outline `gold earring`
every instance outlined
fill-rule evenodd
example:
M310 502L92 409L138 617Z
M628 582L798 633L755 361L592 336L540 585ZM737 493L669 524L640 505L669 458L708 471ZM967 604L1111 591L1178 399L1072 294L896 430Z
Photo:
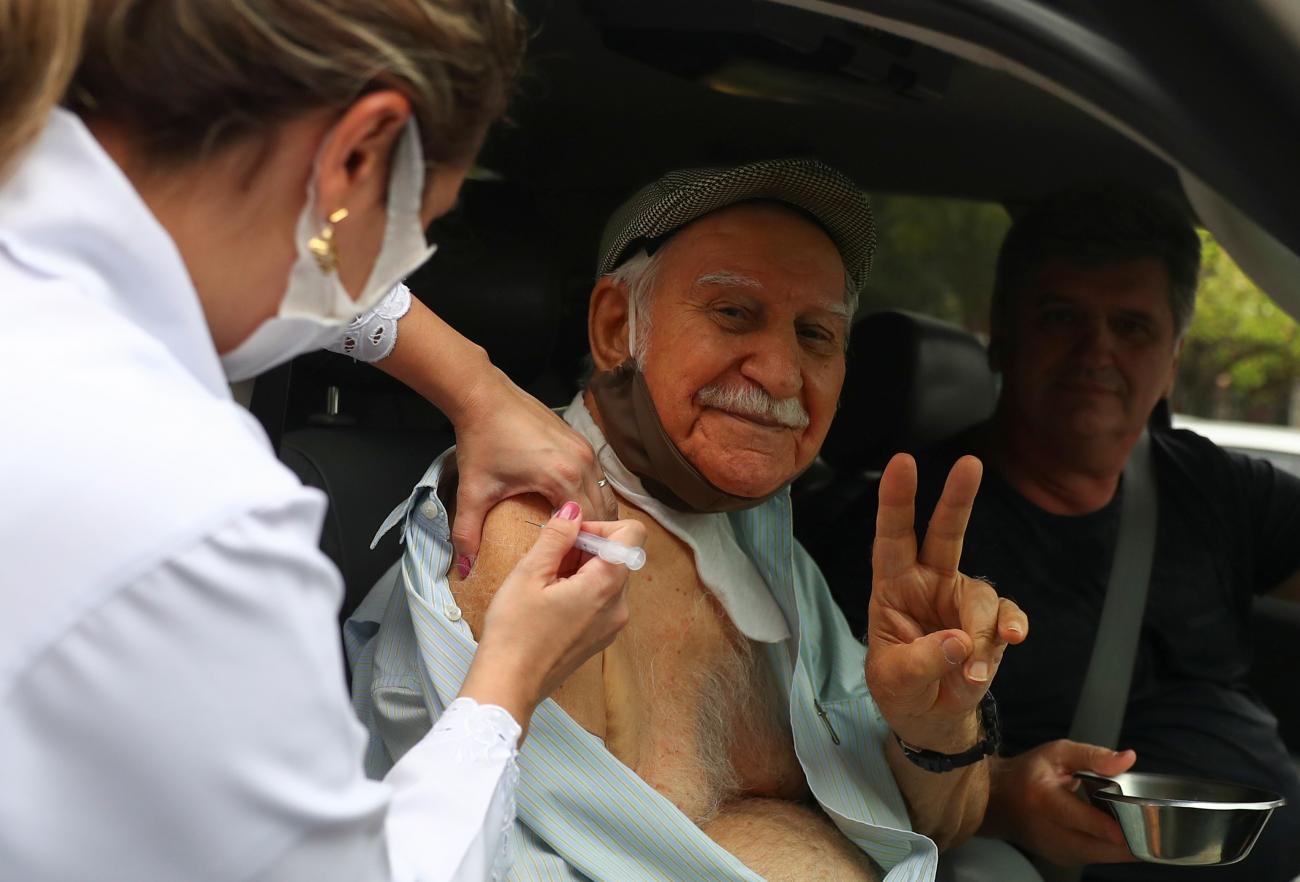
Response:
M334 226L346 218L350 212L345 208L341 208L329 215L327 222L318 235L311 238L308 243L308 248L315 258L322 273L329 274L336 271L338 266L338 256L336 244L334 240Z

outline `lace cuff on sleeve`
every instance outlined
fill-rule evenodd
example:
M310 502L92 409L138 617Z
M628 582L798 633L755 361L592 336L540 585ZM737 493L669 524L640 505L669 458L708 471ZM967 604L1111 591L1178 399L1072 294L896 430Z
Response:
M347 325L341 338L326 348L364 362L377 362L390 355L397 341L397 322L411 307L411 291L403 284L399 283L372 309L356 317Z
M491 859L490 880L500 882L506 878L513 861L512 829L516 816L515 796L520 775L516 761L518 741L523 731L508 712L496 705L480 705L473 698L459 697L449 705L434 726L433 737L444 744L454 744L456 762L475 764L505 762L505 767L491 802L487 822L500 824L497 845Z
M507 711L496 705L480 705L473 698L459 697L449 705L433 726L438 740L444 743L458 743L457 757L463 761L504 760L515 756L522 729Z

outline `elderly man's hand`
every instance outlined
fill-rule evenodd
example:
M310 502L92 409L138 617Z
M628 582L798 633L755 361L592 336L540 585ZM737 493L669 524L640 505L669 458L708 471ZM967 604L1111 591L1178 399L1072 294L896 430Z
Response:
M1090 770L1109 777L1127 771L1137 759L1133 751L1118 752L1101 747L1060 739L1011 758L996 760L991 771L990 799L981 834L1007 839L1062 866L1135 861L1114 818L1077 798L1078 783L1073 777L1074 771Z
M914 505L917 483L916 462L904 453L892 459L881 478L868 627L867 683L885 719L901 739L919 747L949 753L970 749L977 739L975 710L995 675L1006 645L1022 642L1028 633L1028 619L1014 602L999 597L989 584L958 572L965 531L983 469L975 457L965 456L953 466L918 555L914 526Z

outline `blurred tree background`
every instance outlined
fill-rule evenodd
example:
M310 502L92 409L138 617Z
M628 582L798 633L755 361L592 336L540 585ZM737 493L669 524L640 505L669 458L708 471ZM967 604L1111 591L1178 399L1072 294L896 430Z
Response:
M879 238L876 254L865 292L861 294L862 313L883 309L904 309L946 319L987 337L988 315L998 248L1011 220L1001 205L924 197L880 195L871 198Z
M1196 313L1185 341L1174 398L1175 410L1201 416L1266 423L1300 424L1300 402L1296 402L1295 388L1300 377L1300 338L1295 321L1272 302L1245 275L1208 232L1202 231L1203 261Z
M1300 425L1300 328L1249 280L1207 231L1201 231L1203 246L1202 274L1195 317L1186 337L1173 404L1177 412L1211 418ZM999 204L878 194L871 199L880 239L870 278L862 297L862 313L899 307L956 322L985 338L997 251L1011 220Z

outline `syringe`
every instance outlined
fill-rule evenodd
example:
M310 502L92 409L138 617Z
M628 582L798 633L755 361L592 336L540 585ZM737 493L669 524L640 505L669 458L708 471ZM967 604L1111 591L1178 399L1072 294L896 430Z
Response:
M574 544L579 549L610 563L622 564L632 571L640 570L646 562L645 550L639 546L628 546L606 538L580 530ZM530 521L526 522L540 528L546 525Z

